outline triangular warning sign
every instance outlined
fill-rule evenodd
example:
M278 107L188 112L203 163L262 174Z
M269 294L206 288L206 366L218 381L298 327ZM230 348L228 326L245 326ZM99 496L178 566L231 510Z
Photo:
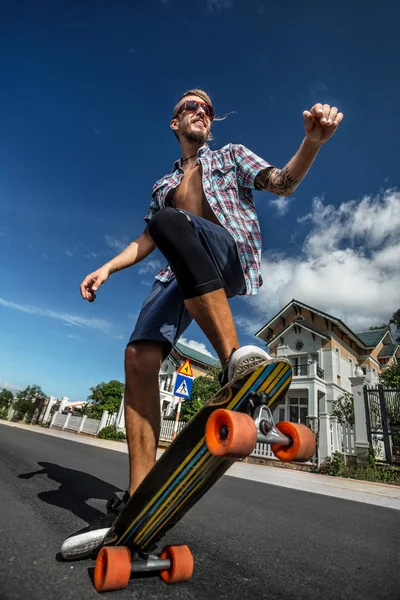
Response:
M189 377L193 377L193 375L189 360L186 360L184 364L179 368L177 372L181 374Z
M189 394L186 382L184 379L181 384L178 388L175 393L176 395L180 395L184 396L189 397Z

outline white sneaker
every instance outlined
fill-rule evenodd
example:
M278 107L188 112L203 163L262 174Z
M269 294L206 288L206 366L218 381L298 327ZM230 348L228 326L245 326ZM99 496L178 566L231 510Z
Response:
M85 532L85 533L75 535L68 538L63 542L61 549L61 557L65 560L76 560L91 557L94 552L100 548L107 535L109 528L104 528Z
M229 361L220 375L220 382L222 386L236 378L241 376L253 369L263 362L267 362L271 360L270 355L264 350L257 346L247 345L233 351L229 360Z

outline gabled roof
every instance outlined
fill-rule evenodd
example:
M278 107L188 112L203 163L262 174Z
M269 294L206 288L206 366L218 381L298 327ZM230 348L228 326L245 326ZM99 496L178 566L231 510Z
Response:
M204 354L187 346L183 344L178 342L175 346L176 350L184 357L198 362L207 366L216 367L220 367L220 361L217 359Z
M360 345L365 347L364 341L357 336L344 322L339 319L320 310L314 308L302 302L292 299L288 304L267 323L254 335L258 336L267 329L272 329L274 322L278 320L285 312L290 306L295 305L306 309L329 320L345 331L347 335ZM270 343L269 339L267 343Z
M291 323L281 331L273 338L268 341L268 345L270 346L280 337L286 334L292 327L297 326L308 331L321 338L327 340L329 339L329 337L316 330L312 328L308 325L300 322L293 322L295 323Z
M389 358L395 355L396 352L399 347L399 344L395 343L391 344L387 344L383 346L378 355L378 358Z
M366 347L376 347L382 340L389 331L387 327L383 328L375 329L357 333L357 336L362 340Z

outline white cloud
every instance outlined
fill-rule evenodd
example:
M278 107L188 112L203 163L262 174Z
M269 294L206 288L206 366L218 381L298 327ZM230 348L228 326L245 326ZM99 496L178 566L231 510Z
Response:
M218 12L231 8L233 3L233 0L207 0L207 5L208 9L212 12Z
M156 259L147 259L141 263L138 271L140 275L146 274L150 273L155 274L160 270L162 265L160 261Z
M321 198L314 199L313 211L298 221L311 224L311 229L305 238L300 255L295 257L275 252L264 253L262 261L264 284L257 296L249 297L244 300L253 308L252 314L242 317L241 329L252 334L274 314L293 298L325 311L341 319L355 330L387 322L392 313L399 307L400 273L400 190L390 189L377 196L366 196L359 201L344 202L338 207L324 204Z
M289 203L294 200L294 197L291 197L279 196L269 201L269 205L276 208L278 215L279 216L283 216L287 214L289 209Z
M107 247L118 252L122 251L127 247L129 243L128 238L125 237L118 239L106 234L105 236L105 240Z
M22 389L21 387L13 384L1 378L0 379L0 389L7 389L14 392L19 391Z
M81 340L82 338L80 336L72 334L67 334L67 336L66 337L70 339L76 339Z
M70 258L73 256L73 252L70 250L65 250L65 254Z
M103 319L91 318L87 318L62 312L58 312L48 309L44 309L29 305L24 305L8 301L0 297L0 307L2 307L30 314L62 321L65 325L95 329L97 329L105 333L108 333L112 327L111 323Z
M213 358L217 358L211 354L211 353L206 347L204 343L198 342L194 340L188 340L185 338L179 338L178 342L188 347L205 355Z

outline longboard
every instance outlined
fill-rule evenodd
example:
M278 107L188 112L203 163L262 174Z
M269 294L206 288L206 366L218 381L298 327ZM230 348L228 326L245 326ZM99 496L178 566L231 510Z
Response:
M170 528L174 526L199 499L227 470L235 462L234 458L214 456L209 452L205 442L205 429L209 416L218 408L242 412L246 412L248 395L252 392L265 392L268 397L268 403L270 407L277 404L286 393L291 383L292 373L290 365L287 361L275 360L256 369L221 389L187 424L159 459L154 467L117 518L104 544L126 545L135 551L147 551L159 541Z
M299 437L295 451L291 453L289 459L308 460L315 451L315 438L305 425L286 424L292 426L284 435L274 427L271 411L284 397L291 383L292 371L290 364L286 359L276 359L264 363L224 386L187 424L159 459L117 518L105 537L96 562L94 583L98 592L126 587L132 571L159 570L164 581L183 581L190 578L193 568L193 559L188 546L166 547L159 557L153 555L158 543L165 535L216 482L238 458L238 454L232 453L217 455L219 450L212 449L205 433L212 416L240 413L246 416L234 415L232 425L238 421L236 438L247 435L245 429L250 425L257 433L245 455L250 454L256 442L263 434L257 431L254 423L259 424L261 419L255 419L255 410L260 416L260 407L272 417L264 421L264 435L273 429L277 444L271 448L283 451L292 444L291 434ZM229 427L223 425L219 442L223 448Z

